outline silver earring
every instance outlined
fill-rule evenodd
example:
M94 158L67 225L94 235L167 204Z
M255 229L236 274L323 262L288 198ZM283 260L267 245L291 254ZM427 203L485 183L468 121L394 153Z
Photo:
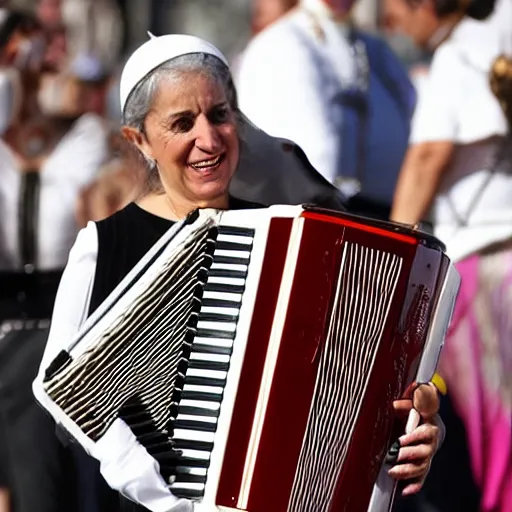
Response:
M155 160L146 156L146 159L151 170L156 170L157 168L157 164Z

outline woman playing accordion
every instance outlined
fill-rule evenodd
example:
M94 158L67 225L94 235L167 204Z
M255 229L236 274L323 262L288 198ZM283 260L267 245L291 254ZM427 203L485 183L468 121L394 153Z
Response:
M105 301L134 270L170 231L177 238L190 226L201 222L196 209L231 214L230 210L242 210L230 217L232 223L238 214L242 222L249 210L260 206L232 196L230 184L239 166L241 149L247 142L242 135L249 125L238 109L232 78L225 57L209 43L190 36L170 35L151 39L140 47L126 64L121 80L121 103L124 121L123 134L138 150L147 164L149 181L147 193L139 200L103 221L89 224L79 235L70 255L57 297L50 337L35 389L36 394L59 422L54 410L42 396L47 393L57 400L50 389L55 375L74 366L67 352L69 342L87 324L86 317L103 315ZM394 479L407 482L403 489L404 494L416 493L421 487L441 438L437 391L433 383L424 383L393 404L398 416L410 416L408 431L394 445L388 457L387 471ZM148 487L146 477L151 471L140 465L138 477L128 475L130 463L127 459L117 466L103 458L87 441L85 449L100 461L102 475L111 488L152 510L191 511L194 507L194 476L204 474L205 467L188 471L189 485L183 485L171 498L159 500L154 497L165 492L165 486L179 479L178 473L156 477L154 488ZM126 510L137 505L103 492L96 467L83 455L78 469L84 490L80 510ZM252 230L219 227L218 236L229 250L223 256L226 260L237 244L233 240L248 238ZM126 436L128 445L137 439L118 419L130 414L126 410L117 412L119 436ZM135 318L136 329L125 337L126 343L144 329L148 320L142 316ZM97 376L97 366L89 362L87 372L70 387L77 390L88 374ZM170 456L179 458L187 451L169 443ZM95 413L90 413L80 428L83 433L95 419ZM87 435L99 445L103 439L91 430ZM199 394L204 387L189 385L189 393ZM273 496L266 495L270 510L282 510L272 504ZM393 233L396 240L410 240L409 235ZM110 448L124 443L109 436ZM210 329L215 317L215 307L209 311ZM384 233L384 227L371 227L373 234ZM163 468L162 459L157 458L156 473ZM313 219L324 214L312 211L308 215ZM214 258L212 269L224 267ZM101 402L105 398L97 394L92 402ZM236 276L240 266L233 265L230 269ZM223 509L242 509L242 507L221 505ZM137 404L131 403L125 406L131 411ZM186 371L178 368L179 380ZM218 353L217 363L221 364L222 352ZM296 505L289 510L308 509ZM225 347L220 339L217 348ZM104 436L113 434L111 427Z

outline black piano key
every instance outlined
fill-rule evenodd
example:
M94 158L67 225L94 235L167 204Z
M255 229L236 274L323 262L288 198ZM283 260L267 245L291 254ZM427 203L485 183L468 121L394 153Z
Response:
M148 420L143 422L137 423L126 422L129 426L133 433L137 438L143 439L145 435L151 435L155 433L156 429L155 424L153 420Z
M185 380L185 384L206 386L225 387L226 381L225 379L216 379L208 377L186 376Z
M148 453L160 463L161 465L165 465L167 467L174 467L179 464L181 464L181 458L179 450L175 450L170 446L155 446L153 447L145 447Z
M234 332L223 331L219 330L207 329L199 328L196 335L197 337L206 338L212 338L225 339L234 340L236 333Z
M208 298L204 298L202 301L202 305L205 307L216 307L235 308L240 309L241 303L241 301L233 301L217 299Z
M187 449L205 451L211 452L213 449L213 443L211 442L183 439L175 439L175 448L178 450Z
M192 348L192 352L203 353L213 354L220 355L232 355L233 347L221 347L212 345L195 343Z
M218 240L216 246L216 250L242 251L251 251L252 246L252 242L251 244L245 244ZM214 257L214 261L216 261L215 255Z
M152 432L145 433L138 438L145 446L160 445L168 444L169 441L165 434L156 430Z
M247 228L232 226L219 226L219 234L224 235L238 236L249 237L254 238L255 230L251 228Z
M188 457L184 455L182 455L179 459L177 466L184 466L198 468L208 468L210 464L210 460L208 459L199 459Z
M209 282L204 286L204 291L229 293L239 294L243 293L245 289L245 285L226 284L222 283L215 283Z
M206 475L200 475L189 473L184 472L182 473L178 473L176 476L175 480L175 484L184 483L206 483L207 477Z
M208 274L210 278L211 277L229 278L244 279L247 277L247 270L241 270L221 269L215 268L217 269L211 269Z
M225 264L229 264L248 265L250 261L248 257L238 257L218 255L214 255L213 263Z
M238 315L227 314L215 313L204 313L204 312L199 315L199 321L205 321L222 322L226 323L229 322L236 323L238 320Z
M180 419L178 418L175 422L175 429L188 429L205 432L216 432L217 428L217 423L204 422L185 419L187 420Z
M187 390L183 392L183 398L181 399L188 400L211 401L220 403L224 395L215 393L209 393L201 391L189 391Z
M229 367L229 362L212 361L202 360L197 360L191 359L189 362L189 368L196 369L207 370L228 371Z
M179 498L192 500L201 498L204 494L204 490L185 489L176 487L178 488L172 488L171 490L173 494Z
M151 455L156 456L163 459L170 458L174 459L178 456L174 450L173 452L173 447L170 441L166 440L165 442L152 442L144 443L144 446Z
M215 410L197 407L185 406L181 405L179 411L180 414L186 415L190 415L210 417L219 417L219 409Z

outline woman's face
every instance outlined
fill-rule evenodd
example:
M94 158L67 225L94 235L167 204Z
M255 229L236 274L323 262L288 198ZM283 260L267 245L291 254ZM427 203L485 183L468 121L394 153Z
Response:
M323 0L326 5L333 11L336 16L344 17L349 13L356 1L357 0Z
M260 32L283 16L298 3L298 0L255 0L252 5L253 9L252 21L253 29L253 33L256 34Z
M439 20L436 14L435 9L434 2L430 0L419 0L413 3L406 0L384 0L384 15L385 23L391 31L401 32L409 36L419 47L427 47L431 38L439 27Z
M178 78L170 79L163 78L145 123L145 135L134 133L129 127L124 129L125 136L134 142L145 155L157 163L164 188L174 196L198 206L208 206L208 203L227 195L229 184L238 164L239 148L235 116L222 85L215 80L199 72L187 72Z

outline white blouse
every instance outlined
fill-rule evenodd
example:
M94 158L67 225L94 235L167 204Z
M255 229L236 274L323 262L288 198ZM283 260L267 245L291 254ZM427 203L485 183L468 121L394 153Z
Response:
M75 219L75 209L76 201L81 189L91 183L108 157L107 128L101 118L93 114L86 114L79 119L62 139L40 169L39 222L37 230L37 269L44 271L60 269L64 267L71 247L77 235L78 229ZM19 224L18 206L22 176L14 156L10 149L4 142L0 141L0 270L21 270L20 250L18 238Z
M90 221L85 229L80 230L73 246L69 253L69 257L60 282L56 298L49 336L40 368L42 373L61 350L66 349L87 318L93 288L98 252L98 238L96 224Z
M463 20L444 43L436 51L429 74L421 88L410 140L412 144L433 141L452 141L455 145L455 152L434 204L434 216L435 234L446 244L449 256L457 261L489 245L512 237L512 160L510 152L496 165L497 157L507 132L507 123L498 102L490 89L489 74L493 61L506 47L507 41L512 42L512 31L508 24L502 24L501 19L512 20L512 1L501 0L494 15L486 22Z

